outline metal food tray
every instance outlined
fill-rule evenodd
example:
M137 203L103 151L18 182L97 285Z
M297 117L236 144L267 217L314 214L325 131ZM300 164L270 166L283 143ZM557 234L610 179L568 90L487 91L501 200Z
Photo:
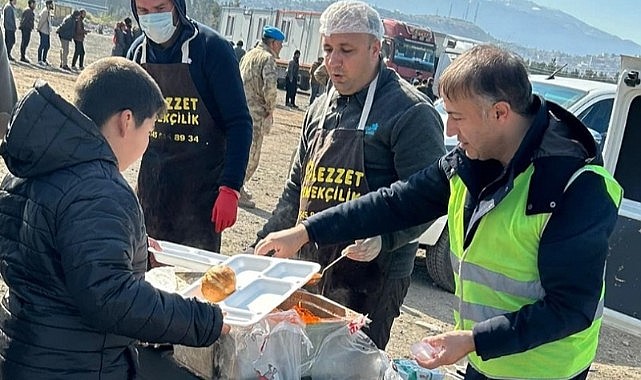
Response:
M157 241L163 250L159 251L151 247L147 248L154 254L155 259L160 263L179 267L201 272L205 272L210 268L227 260L229 256L179 244L166 241Z
M238 326L248 326L257 322L290 297L294 292L300 288L316 273L320 270L320 265L313 262L283 259L256 255L240 254L228 258L222 264L230 267L236 273L236 291L218 304L225 313L225 323ZM200 279L180 293L185 297L194 297L205 300L201 292L201 281Z

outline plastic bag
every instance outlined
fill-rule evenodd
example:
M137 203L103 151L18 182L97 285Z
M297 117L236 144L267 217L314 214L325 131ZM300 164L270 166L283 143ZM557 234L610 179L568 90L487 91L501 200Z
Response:
M315 353L309 372L312 379L336 380L383 379L395 379L394 372L390 371L391 362L384 351L379 350L370 338L362 331L351 332L348 326L342 326L323 338L319 347L314 348Z
M311 347L311 343L305 333L305 327L297 313L292 310L282 312L272 313L259 322L247 328L233 328L229 335L218 341L214 351L216 355L214 362L218 364L218 378L240 380L299 380L301 376L301 366L303 353L307 354Z
M395 359L393 362L402 380L445 380L445 375L437 370L430 370L426 368L419 366L415 360L401 359Z

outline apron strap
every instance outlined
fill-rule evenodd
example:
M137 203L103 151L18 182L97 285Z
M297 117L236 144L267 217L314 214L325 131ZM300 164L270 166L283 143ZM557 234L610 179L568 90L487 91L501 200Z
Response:
M194 28L194 32L192 36L187 39L182 45L181 50L182 54L181 63L188 64L192 62L191 58L189 56L189 45L192 40L195 39L199 32L197 28ZM147 63L147 57L148 39L145 34L143 41L136 50L141 49L141 57L140 64L144 64Z
M378 80L379 77L378 74L370 84L368 88L367 95L363 109L358 123L357 130L364 130L373 103ZM331 102L335 92L336 92L335 87L332 86L328 92L320 123L321 123L320 127L323 128L327 115L328 109L330 108Z

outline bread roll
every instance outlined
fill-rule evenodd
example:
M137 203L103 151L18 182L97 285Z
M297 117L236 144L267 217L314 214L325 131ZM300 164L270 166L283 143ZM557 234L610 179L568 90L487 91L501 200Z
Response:
M202 279L201 288L201 292L207 301L216 303L222 301L235 291L236 287L236 277L234 271L229 266L223 265L217 265L210 268L205 274Z

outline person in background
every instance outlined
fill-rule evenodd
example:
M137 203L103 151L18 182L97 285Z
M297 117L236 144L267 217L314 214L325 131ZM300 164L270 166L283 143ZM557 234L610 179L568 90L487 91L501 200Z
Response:
M417 86L417 89L426 95L433 103L437 98L438 97L434 94L433 89L433 83L434 81L432 77L430 77L422 80L420 85Z
M119 380L136 378L138 358L133 345L136 341L171 343L204 347L210 345L229 329L218 306L156 289L144 279L147 263L148 242L143 216L137 197L121 173L138 160L146 149L155 120L166 108L165 100L155 81L139 66L123 58L109 57L90 65L76 79L72 104L66 101L44 82L39 81L15 109L9 131L0 146L0 152L11 173L3 179L0 191L0 258L5 265L0 270L8 288L0 308L0 378L9 380L50 379L82 380L89 379Z
M169 105L169 113L157 121L149 147L142 159L138 179L138 194L144 211L147 227L151 235L157 238L216 252L220 252L221 232L235 224L240 193L244 180L252 136L252 123L236 58L231 45L214 30L187 17L185 0L132 0L132 11L146 36L136 40L129 51L129 57L142 65L158 83Z
M52 28L51 22L52 18L52 12L54 8L53 0L47 0L45 3L45 7L39 14L39 19L37 29L40 39L40 43L38 49L38 64L41 66L51 66L47 59L48 52L50 48L50 35Z
M132 24L132 20L130 17L126 17L123 21L125 26L124 30L125 44L125 57L128 52L134 40L141 35L140 29L137 27L134 28Z
M318 97L321 92L320 90L322 85L315 77L313 74L317 69L319 67L323 64L323 57L319 57L311 66L310 71L310 80L311 90L309 104L311 105L316 98Z
M74 10L71 14L66 16L63 20L61 24L58 28L56 32L59 37L61 45L60 56L60 68L66 71L72 71L68 64L69 47L74 35L76 21L80 14L80 10Z
M16 12L16 0L8 0L3 9L3 26L5 31L4 40L7 56L9 61L15 61L11 54L14 45L16 41L15 33L17 29Z
M313 216L294 229L266 238L264 244L256 247L257 254L275 250L277 258L292 256L300 245L310 241L322 246L406 228L447 214L452 264L456 286L457 306L455 331L424 338L421 342L435 349L434 355L417 359L420 365L430 368L456 363L467 355L466 380L508 379L586 379L596 354L603 315L605 259L608 254L608 239L615 226L622 197L622 188L603 166L597 145L588 129L567 110L533 93L525 63L515 54L492 45L479 45L463 53L440 76L439 89L448 118L447 136L457 136L459 145L437 163L413 175L409 179Z
M10 65L7 52L4 44L0 43L0 140L4 137L10 117L11 112L17 100L17 94L15 84ZM2 28L0 28L0 41L3 39Z
M234 52L238 61L239 63L243 57L246 53L246 52L243 47L243 42L244 41L241 40L237 41L235 46L234 48Z
M278 28L271 26L264 26L261 43L255 48L246 53L240 62L240 70L246 97L253 124L253 133L248 164L239 202L241 206L248 208L254 208L255 204L251 199L251 193L247 190L246 185L255 172L259 164L263 138L271 130L273 123L273 115L277 99L277 71L275 59L279 56L285 36Z
M379 14L366 3L358 1L339 1L331 4L320 16L321 43L325 54L324 64L333 78L333 87L310 106L304 119L298 151L283 192L272 215L257 235L268 244L282 230L304 222L309 217L333 206L386 186L400 179L404 180L434 162L445 153L442 121L435 109L418 91L382 62L380 53L384 30ZM345 239L335 246L318 249L312 245L305 246L297 257L320 263L323 268L342 254L348 255L324 273L317 290L323 295L369 317L372 321L365 331L379 348L384 349L388 343L394 318L400 315L400 309L409 286L418 244L414 241L428 226L422 225L390 234L373 234L348 243ZM264 254L265 242L257 245L257 253ZM383 223L377 218L370 218L369 224Z
M28 0L28 8L23 11L19 28L22 34L21 39L21 43L20 50L21 56L20 61L26 63L31 63L26 54L27 49L30 42L31 34L34 28L35 20L35 15L34 10L36 6L35 0Z
M312 73L312 75L319 84L320 84L319 91L318 95L320 96L322 94L326 91L329 80L329 75L327 69L327 67L323 64L321 64Z
M84 41L86 36L88 32L85 28L84 24L84 20L86 16L86 11L83 9L81 9L75 22L75 26L73 35L74 47L74 53L72 61L72 69L76 71L84 69L84 60L85 54ZM77 62L80 66L76 67Z
M112 38L113 45L112 52L112 56L118 56L125 57L127 53L128 49L127 44L127 36L128 32L125 24L123 21L119 21L114 28L114 34Z
M298 108L295 103L296 96L298 87L299 65L300 51L296 50L291 60L289 61L285 79L286 83L286 106L294 108Z

